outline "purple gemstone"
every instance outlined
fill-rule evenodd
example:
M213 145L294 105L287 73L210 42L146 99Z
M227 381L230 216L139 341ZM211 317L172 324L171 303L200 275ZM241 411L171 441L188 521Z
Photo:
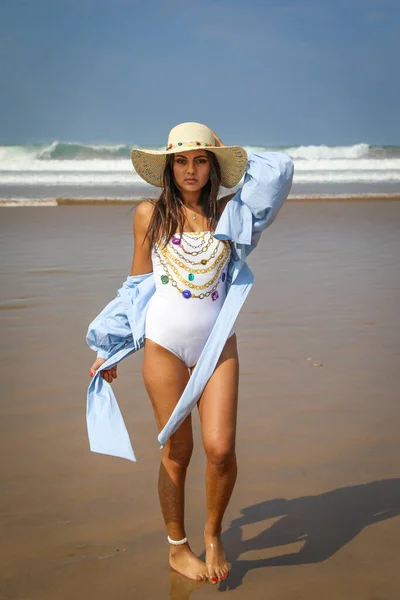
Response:
M191 298L192 295L190 291L188 290L184 290L182 293L183 297L187 299Z
M178 237L174 237L176 236L172 237L172 243L175 245L180 245L181 241L182 240Z
M226 274L225 273L226 272L222 273L222 282L224 282L226 278Z
M218 291L214 291L211 296L213 301L217 300L219 296L219 295Z

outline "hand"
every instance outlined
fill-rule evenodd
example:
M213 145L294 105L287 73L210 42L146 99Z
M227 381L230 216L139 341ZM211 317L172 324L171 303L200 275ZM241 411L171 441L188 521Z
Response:
M216 142L216 145L221 147L225 147L226 146L221 140L216 133L212 130L211 130Z
M101 370L100 376L104 378L107 382L111 384L113 380L117 378L117 366L111 367L113 368ZM102 358L97 358L93 364L90 369L90 374L92 378L97 371L100 366L106 361Z

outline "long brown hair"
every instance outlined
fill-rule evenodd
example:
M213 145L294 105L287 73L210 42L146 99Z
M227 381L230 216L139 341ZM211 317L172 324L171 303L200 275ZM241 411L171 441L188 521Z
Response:
M185 221L183 207L184 205L181 193L175 182L173 173L174 153L167 156L166 164L163 175L163 190L159 198L153 201L154 209L146 235L150 242L150 247L163 240L164 245L168 243L174 234L178 232L182 234ZM212 231L216 228L218 217L218 210L217 199L221 178L219 163L214 153L207 151L206 152L210 161L210 175L208 181L201 191L200 204L209 226Z

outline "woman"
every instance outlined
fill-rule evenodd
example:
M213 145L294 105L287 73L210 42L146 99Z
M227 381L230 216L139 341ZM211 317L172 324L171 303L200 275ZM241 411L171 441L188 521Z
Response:
M231 328L252 283L251 273L245 263L247 255L257 243L260 233L274 218L290 189L293 171L291 159L279 153L249 156L245 183L241 192L217 199L220 185L230 188L238 184L246 169L247 156L243 147L226 147L209 127L195 123L184 123L171 130L166 151L132 150L132 160L136 170L146 181L164 188L157 202L145 201L137 207L134 222L134 254L130 278L119 292L119 298L108 306L91 325L88 334L88 344L98 351L98 357L91 368L91 374L110 384L117 375L116 365L123 356L144 346L143 377L153 408L163 447L159 476L159 497L170 545L170 565L180 573L192 579L209 580L214 584L227 578L229 568L221 541L222 519L233 490L237 473L235 442L239 371L236 335ZM206 481L207 517L204 531L206 563L201 562L190 550L184 526L184 493L185 479L193 448L191 410L197 402L203 442L207 458ZM104 448L104 430L93 432L100 422L98 413L93 421L88 421L92 449L122 456L127 454ZM97 411L103 383L97 378L97 388L89 386L88 412ZM126 309L122 329L128 332L120 336L121 303ZM116 399L109 390L106 402ZM109 433L108 438L120 439L121 435Z

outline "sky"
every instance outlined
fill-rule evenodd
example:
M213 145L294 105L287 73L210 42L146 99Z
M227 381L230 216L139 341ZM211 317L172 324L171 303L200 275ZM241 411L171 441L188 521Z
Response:
M0 0L0 144L48 143L56 140L89 143L123 143L139 145L164 145L171 128L182 121L206 122L227 144L260 145L293 145L308 144L349 145L359 143L400 146L400 0L110 0Z

